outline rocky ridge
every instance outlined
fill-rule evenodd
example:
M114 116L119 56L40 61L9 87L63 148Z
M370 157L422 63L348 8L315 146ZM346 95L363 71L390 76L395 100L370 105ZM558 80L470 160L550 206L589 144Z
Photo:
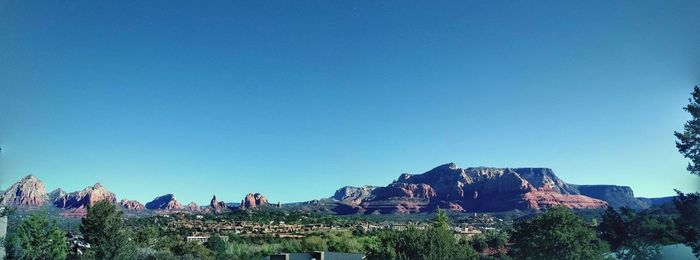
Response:
M263 206L267 204L268 202L266 197L259 193L250 193L245 196L243 200L241 201L240 208L245 209L251 209Z
M82 209L92 205L99 201L105 200L116 205L117 201L115 194L111 192L99 183L88 187L80 191L70 193L66 193L60 189L52 192L53 199L52 204L57 207L67 209Z
M161 196L157 197L153 200L152 201L145 204L145 208L152 210L182 210L183 206L178 202L173 194L168 194Z
M146 209L144 205L141 203L135 200L122 199L119 203L120 206L126 210L131 211L142 211Z
M581 195L575 186L568 184L557 177L551 169L545 168L500 168L484 167L460 168L453 163L448 163L421 174L401 174L397 180L384 187L362 188L344 187L338 190L332 198L342 203L342 211L354 213L411 213L429 211L441 208L457 211L482 212L519 209L524 210L537 210L559 205L577 209L593 209L606 207L607 203L601 200Z
M22 207L33 207L42 206L48 198L44 184L33 175L28 175L17 182L4 191L0 204L5 205L10 205Z

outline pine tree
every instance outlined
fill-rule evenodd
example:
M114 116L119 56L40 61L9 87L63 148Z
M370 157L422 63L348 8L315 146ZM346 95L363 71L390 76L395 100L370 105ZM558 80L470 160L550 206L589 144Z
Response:
M689 100L689 104L683 109L693 117L684 124L684 132L674 132L677 139L676 146L679 151L682 155L690 160L687 169L690 173L700 176L700 88L696 86L691 94L692 96Z
M64 232L58 226L55 220L49 220L46 212L38 212L31 215L20 224L16 237L19 247L18 258L23 259L65 259L67 255L67 240Z
M91 246L86 255L98 259L130 259L133 252L134 251L124 228L122 218L122 213L116 209L116 206L106 201L100 201L88 207L87 214L81 221L80 231L83 234L85 241Z

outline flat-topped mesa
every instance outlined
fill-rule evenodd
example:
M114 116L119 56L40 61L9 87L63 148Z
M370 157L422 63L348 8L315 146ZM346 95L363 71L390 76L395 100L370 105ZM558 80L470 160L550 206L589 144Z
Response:
M39 179L32 175L27 175L4 191L0 205L8 205L18 207L38 207L44 205L48 198L44 184Z
M502 211L516 209L536 209L546 208L556 205L562 205L576 209L602 208L608 205L603 201L580 195L575 186L566 183L557 177L550 168L506 168L484 167L460 168L454 163L447 163L434 168L422 174L401 174L398 179L385 187L374 188L367 194L362 194L360 201L351 196L333 196L337 199L342 197L348 203L358 206L359 211L369 212L378 211L382 213L397 212L415 212L432 211L438 207L454 210L462 210L478 212L485 211ZM343 188L337 192L344 193Z
M173 194L168 194L161 196L157 197L153 200L152 201L145 204L145 208L152 210L179 210L183 209L183 206L178 202Z
M644 209L650 206L650 203L635 197L631 188L627 186L609 185L574 185L570 185L574 187L579 191L581 195L583 195L608 202L610 206L617 208L621 207L625 207L633 209Z
M242 209L251 209L259 207L266 205L268 201L266 197L259 193L248 193L241 202L240 207Z
M95 185L87 187L81 191L78 191L66 194L55 194L58 196L51 202L54 206L65 209L79 209L86 208L93 205L99 201L105 200L113 204L117 204L116 196L99 183L96 183Z
M141 211L145 210L145 206L141 203L135 200L130 200L123 198L119 203L120 206L126 210L131 211Z

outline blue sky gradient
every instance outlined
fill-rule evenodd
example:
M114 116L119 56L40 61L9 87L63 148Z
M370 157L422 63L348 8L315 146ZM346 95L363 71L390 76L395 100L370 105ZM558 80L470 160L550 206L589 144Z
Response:
M550 167L566 182L581 184L614 184L631 186L638 197L672 196L674 188L689 191L698 190L699 179L685 172L686 160L675 150L673 133L689 118L682 110L694 85L700 82L700 1L588 1L584 2L528 1L448 1L436 3L421 1L346 1L212 2L205 4L185 1L0 1L0 188L4 189L29 172L41 178L50 190L59 187L72 192L99 181L119 196L146 201L166 193L174 193L181 202L207 203L213 194L226 201L239 201L247 192L263 192L271 201L291 202L327 197L343 185L386 185L404 172L419 173L443 163L456 162L459 166Z

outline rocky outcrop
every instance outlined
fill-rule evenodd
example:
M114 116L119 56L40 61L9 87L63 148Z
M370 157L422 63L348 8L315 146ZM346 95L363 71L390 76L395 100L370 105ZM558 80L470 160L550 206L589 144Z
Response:
M122 199L119 203L120 206L126 210L131 211L141 211L145 210L145 206L141 203L135 200L132 200Z
M634 197L632 189L628 186L606 185L571 185L576 187L580 194L590 197L606 201L611 206L616 208L625 207L632 209L645 209L650 205L643 201Z
M346 186L337 190L332 198L335 200L342 201L352 202L354 204L358 204L365 199L368 198L372 191L378 187L372 186L366 186L360 187Z
M199 212L200 210L200 206L194 202L192 202L188 204L184 207L185 210L193 212Z
M48 198L43 182L32 175L28 175L12 185L3 194L1 204L19 207L36 207L44 205L44 204Z
M64 206L65 205L55 203L57 202L59 198L62 198L68 195L65 191L59 188L57 188L48 194L48 201L52 203L54 205L60 208L63 208Z
M217 200L216 195L213 195L213 196L210 202L210 206L214 214L215 213L220 213L224 212L227 208L225 202Z
M66 194L65 193L57 192L56 197L52 203L57 207L67 209L79 209L88 207L99 201L105 200L116 205L117 202L115 194L111 192L99 183L96 183L95 185L87 187L81 191L74 192Z
M146 203L145 206L147 209L154 210L181 210L183 209L182 205L178 202L173 194L167 194L156 198L150 202Z
M250 209L263 206L267 204L268 202L266 197L259 193L248 193L241 202L240 207L240 208L245 209Z
M651 198L638 197L637 199L643 202L648 207L665 204L668 203L672 203L674 198L676 198L676 196L669 196L665 197Z
M333 198L344 202L349 207L356 206L356 212L375 213L409 213L431 211L440 208L457 211L483 212L492 211L504 211L516 209L527 210L537 210L559 205L577 209L586 209L603 208L607 206L606 202L579 194L575 186L566 183L557 177L551 169L545 168L493 168L489 167L459 168L452 162L435 168L422 174L415 175L406 173L400 175L398 179L387 186L364 190L341 188ZM342 210L348 211L347 207Z

